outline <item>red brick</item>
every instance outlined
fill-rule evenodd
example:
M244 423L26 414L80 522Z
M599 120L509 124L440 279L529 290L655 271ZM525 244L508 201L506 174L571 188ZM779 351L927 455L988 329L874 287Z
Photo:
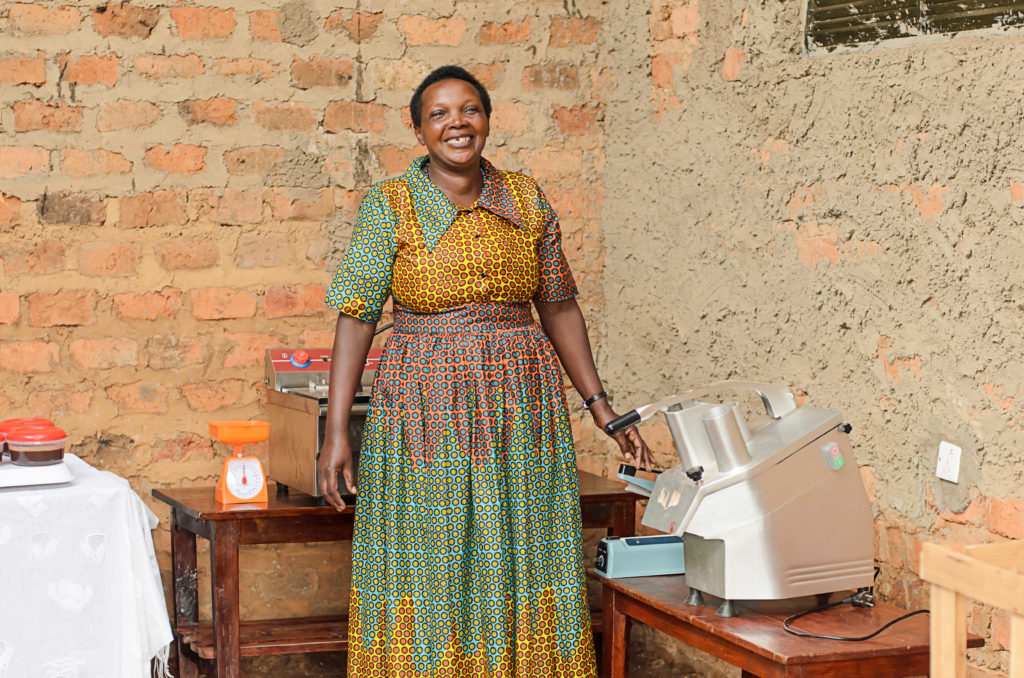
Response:
M356 42L362 42L371 39L375 33L383 17L383 12L372 13L346 10L336 10L325 21L324 30L328 32L337 32L344 30L348 35L350 39Z
M226 368L251 367L264 364L265 354L267 349L278 347L282 345L281 339L273 335L253 333L226 333L224 338L233 343L226 356L222 367Z
M680 37L696 35L700 25L699 7L697 2L692 2L675 8L671 11L670 22L672 35Z
M988 530L994 533L1015 539L1024 538L1024 500L1016 499L1003 499L992 496L989 500Z
M344 149L330 152L324 162L323 168L324 172L330 176L334 185L352 185L354 182L354 168L350 160L352 154L349 149Z
M293 263L292 250L295 242L293 237L281 235L269 235L245 234L240 237L234 253L235 263L239 268L270 267L289 265Z
M30 411L37 415L53 419L73 414L80 414L88 411L91 404L93 395L91 391L71 391L64 389L48 389L41 391L36 391L29 394L27 404Z
M326 287L319 285L291 285L289 286L278 286L267 288L265 298L265 314L267 318L275 318L293 316L310 316L322 314L325 310L324 299L326 292Z
M504 72L505 67L505 63L497 62L499 63L467 65L467 69L487 90L493 90L497 88L501 76Z
M597 43L600 21L593 17L580 18L574 17L554 17L551 22L550 31L549 47L556 48L569 47L581 45L593 44Z
M567 217L595 218L598 214L598 208L603 201L603 196L600 190L596 188L573 188L563 184L551 187L548 193L548 197L556 212Z
M493 105L491 120L491 132L503 132L511 134L520 134L528 130L534 124L532 110L529 106L519 103L508 101L496 101Z
M292 62L291 71L292 85L303 90L319 86L345 86L353 79L354 63L348 59L334 59L326 57L314 57L307 60L295 57Z
M155 8L141 8L121 2L112 2L98 8L93 14L93 21L97 33L104 37L119 37L124 39L139 38L148 38L159 19L159 10Z
M82 178L87 176L130 173L133 164L119 153L102 149L90 151L69 149L61 152L61 170L66 174L74 178Z
M36 147L0 146L0 178L16 178L31 174L37 174L48 170L50 162L50 152L44 148Z
M1010 196L1011 202L1017 202L1024 201L1024 184L1011 180L1010 183Z
M94 311L96 303L97 293L91 290L61 290L55 293L34 293L27 297L29 316L29 324L34 327L46 327L88 325L93 323L95 319Z
M553 118L561 135L577 135L584 134L598 127L603 120L604 114L603 107L599 105L582 104L567 108L559 106L554 107Z
M333 346L334 334L334 330L304 330L301 334L300 345L309 348L329 348Z
M194 77L204 73L205 67L201 58L195 54L186 55L142 55L135 58L133 62L133 68L143 76L154 79L181 78Z
M383 132L387 126L385 117L387 109L384 105L343 100L330 102L326 108L323 125L326 132L335 133L345 130L357 132Z
M176 25L179 38L183 40L202 40L229 37L235 27L234 9L221 9L210 7L175 7L170 9L171 16Z
M530 175L543 183L547 180L560 180L577 176L580 168L583 164L583 152L579 149L569 150L557 148L547 148L534 150L525 149L520 151L517 156Z
M113 338L101 339L79 339L71 342L69 348L72 361L77 368L88 369L109 369L117 367L134 366L138 364L138 345L135 340L126 338L117 339Z
M216 245L208 239L177 238L170 240L162 240L155 245L155 253L162 267L168 271L181 270L192 270L212 267L218 263L219 255Z
M456 46L460 44L466 27L466 21L461 17L431 19L427 17L416 15L403 15L398 20L398 28L405 36L406 44L411 46L424 45L435 45Z
M106 222L106 207L103 200L91 194L79 194L67 192L59 192L50 194L45 194L38 204L39 217L44 223L55 224L101 225Z
M125 277L135 275L142 258L142 244L131 243L91 242L82 245L79 256L79 268L84 275L100 276Z
M181 392L191 409L201 412L209 412L238 404L241 400L244 389L244 381L237 379L227 379L220 381L210 381L186 385L181 387Z
M112 88L118 79L119 59L117 55L104 56L92 55L84 55L74 60L69 54L62 54L58 59L58 65L62 74L61 81L85 85L98 84L104 84Z
M27 84L39 86L45 83L46 79L44 59L41 52L36 57L22 56L11 56L0 60L0 82L20 85Z
M323 269L327 256L331 250L330 243L327 237L321 236L310 238L304 256L318 268Z
M307 131L315 127L317 122L312 108L306 105L297 103L270 103L262 101L256 101L253 108L256 122L261 126L270 130L284 130Z
M37 341L20 341L0 344L0 370L11 372L51 372L58 362L59 358L59 352L57 343Z
M418 146L409 148L405 148L389 145L374 147L373 151L381 166L389 176L397 175L405 171L415 158L423 154L422 148Z
M723 79L727 81L734 81L739 78L744 56L743 50L739 47L734 46L727 49L723 61L721 74Z
M0 291L0 325L9 325L16 324L20 317L20 298L18 294L8 291Z
M997 651L1010 649L1011 645L1011 634L1010 613L1003 609L995 608L992 613L990 632L990 638L991 648Z
M263 201L262 192L258 190L244 191L233 189L224 189L222 193L219 189L205 188L189 191L189 209L192 219L208 220L221 224L239 225L260 222L262 218Z
M77 29L81 18L79 11L73 7L67 6L48 8L30 4L17 3L11 6L9 12L9 21L18 31L28 34L42 34L46 35L69 34Z
M212 320L236 318L250 318L255 316L257 308L257 298L253 293L246 290L237 290L225 288L207 288L193 291L190 295L191 301L191 310L194 317L200 320Z
M265 194L265 201L270 205L274 219L305 220L320 220L334 213L333 192L329 189L323 189L319 190L284 187L268 189Z
M199 124L206 123L219 126L233 125L238 119L236 112L236 100L222 97L216 97L211 99L201 100L191 100L179 104L179 110L182 116L188 124Z
M262 175L267 173L284 160L284 148L269 146L257 146L235 149L224 153L224 164L229 174L236 175Z
M153 446L151 459L152 463L163 461L180 461L190 457L211 458L215 455L213 440L209 437L191 433L183 433L171 439L157 441Z
M4 271L7 276L48 274L62 271L64 266L65 248L61 242L52 240L8 246L0 255L3 257Z
M177 369L191 365L207 364L211 354L209 337L205 336L193 337L181 337L171 335L167 336L156 336L149 339L146 344L146 352L148 356L148 367L155 369Z
M281 12L270 10L249 11L249 30L250 34L254 39L268 41L281 41L282 37L280 29Z
M531 18L527 17L519 21L513 21L502 23L487 22L481 28L479 34L480 45L495 44L524 44L529 42L530 38Z
M118 294L114 296L114 303L119 317L123 320L154 320L161 317L172 318L177 314L181 307L182 294L180 290L172 288L165 288L160 291L149 292L141 294L127 293Z
M570 62L560 62L556 61L525 67L522 86L526 89L540 88L566 90L575 90L579 83L578 68Z
M205 167L205 158L207 149L203 147L185 144L176 144L170 147L159 145L147 150L145 156L148 164L160 171L177 174L190 174L202 171Z
M113 103L102 104L97 118L97 128L102 132L115 131L125 129L137 129L151 125L161 117L161 109L151 102L118 101Z
M155 383L138 381L130 384L111 386L106 389L106 393L109 399L114 402L120 413L154 413L159 414L167 412L167 388Z
M20 218L22 202L18 197L7 195L0 193L0 225L11 224Z
M178 189L138 194L133 196L120 199L120 226L127 228L137 228L175 224L183 224L186 220L184 191Z
M214 68L220 75L230 77L244 75L251 75L256 83L272 76L276 70L274 64L270 60L240 58L234 59L222 58L214 61Z

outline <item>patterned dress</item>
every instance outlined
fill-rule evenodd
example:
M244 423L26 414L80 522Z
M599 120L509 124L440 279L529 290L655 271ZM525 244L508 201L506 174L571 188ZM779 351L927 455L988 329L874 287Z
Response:
M395 324L378 367L359 460L359 495L354 528L349 658L349 678L592 678L596 672L581 553L581 528L575 455L559 364L550 343L530 314L530 300L557 301L575 296L576 287L562 251L558 220L535 182L523 174L497 171L483 159L483 192L472 208L457 208L426 176L426 158L420 158L400 177L373 186L362 203L350 246L328 293L327 303L346 314L375 323L389 294L394 298Z

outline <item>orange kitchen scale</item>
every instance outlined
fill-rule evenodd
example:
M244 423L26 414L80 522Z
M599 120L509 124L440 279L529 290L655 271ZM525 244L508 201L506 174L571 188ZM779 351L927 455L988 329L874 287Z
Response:
M209 422L210 436L219 441L233 446L234 454L225 461L215 492L215 500L221 504L260 503L268 502L267 483L260 460L256 457L243 455L243 445L266 441L269 437L270 424L262 421L225 421L221 422Z

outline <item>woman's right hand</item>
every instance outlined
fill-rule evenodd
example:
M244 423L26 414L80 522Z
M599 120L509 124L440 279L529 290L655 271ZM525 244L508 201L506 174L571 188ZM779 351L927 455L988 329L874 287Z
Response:
M357 493L354 458L347 435L334 435L326 438L317 463L320 492L330 504L340 511L346 507L345 503L340 494L338 484L338 471L340 471L346 486L353 495Z

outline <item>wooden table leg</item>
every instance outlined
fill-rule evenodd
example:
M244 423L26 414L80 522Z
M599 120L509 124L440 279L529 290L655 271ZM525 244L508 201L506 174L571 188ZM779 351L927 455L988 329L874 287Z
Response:
M177 510L172 507L170 520L171 530L172 588L177 657L177 675L181 678L198 678L198 667L191 655L187 653L178 630L182 624L198 622L198 597L196 535L179 526Z
M630 619L619 611L617 604L618 593L609 586L603 586L603 608L604 630L602 637L603 652L602 671L604 678L628 678L628 662L627 653L629 641Z
M233 520L213 521L211 545L211 574L216 678L240 678L239 595L239 523Z
M963 678L966 674L966 599L955 591L932 584L931 588L930 641L930 666L932 678Z

